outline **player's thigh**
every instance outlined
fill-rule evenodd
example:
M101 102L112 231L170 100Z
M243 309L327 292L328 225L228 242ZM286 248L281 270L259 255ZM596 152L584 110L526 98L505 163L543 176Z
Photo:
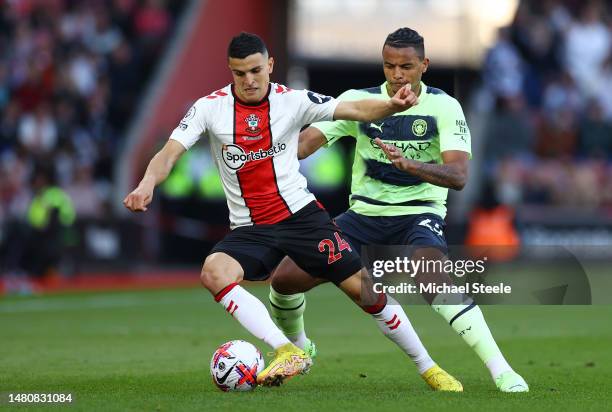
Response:
M405 217L407 218L401 221L405 228L403 235L403 244L408 246L409 257L414 261L419 261L432 262L443 261L447 259L448 249L447 243L444 234L445 224L444 219L437 215L429 213ZM441 282L448 283L450 279L442 273L437 272L433 269L441 265L430 265L425 266L432 269L425 272L415 273L415 281L427 283L434 282Z
M211 284L215 285L235 276L236 269L240 268L240 275L231 281L238 281L243 279L255 281L267 279L272 271L279 263L284 255L280 250L275 247L276 241L273 231L269 228L252 227L236 228L222 240L214 246L206 260L202 272L202 280L206 287L205 278ZM225 274L223 270L230 270L231 275ZM231 266L224 266L227 262L231 262ZM222 279L219 283L215 279Z
M271 278L271 284L274 290L282 294L292 294L305 292L322 283L328 282L327 280L322 278L315 278L302 269L289 257L285 257L273 272Z
M434 247L425 247L419 246L414 249L412 253L412 260L424 262L423 268L427 268L414 274L414 278L415 282L420 283L453 284L451 277L442 269L445 261L448 259L447 255L438 248Z
M411 246L413 250L423 247L428 248L434 248L446 255L448 248L444 234L444 230L446 225L444 219L434 214L428 213L411 216L402 217L402 229L401 244Z

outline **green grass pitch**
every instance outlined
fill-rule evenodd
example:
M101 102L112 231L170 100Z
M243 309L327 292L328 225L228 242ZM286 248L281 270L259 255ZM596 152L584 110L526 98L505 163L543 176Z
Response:
M532 390L527 394L498 394L485 368L476 356L432 310L424 306L406 307L406 311L434 359L464 383L465 393L436 393L428 389L409 360L389 341L380 334L374 322L332 286L327 285L310 292L306 316L307 330L318 346L319 355L310 374L294 378L281 388L260 388L248 393L222 393L212 384L209 374L210 357L216 346L228 340L241 338L254 343L265 353L268 348L250 336L202 289L189 289L64 295L43 297L7 298L0 300L0 409L10 410L23 409L7 403L7 393L73 393L72 406L33 405L37 409L62 409L92 411L173 411L177 410L218 411L393 410L436 411L444 410L515 411L602 410L609 407L612 397L612 306L566 307L487 307L483 310L495 337L512 365L526 378ZM267 293L267 286L248 287L263 300Z

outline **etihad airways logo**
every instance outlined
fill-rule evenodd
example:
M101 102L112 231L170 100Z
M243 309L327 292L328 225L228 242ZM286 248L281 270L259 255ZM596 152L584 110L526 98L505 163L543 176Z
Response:
M245 152L243 148L234 144L224 144L222 148L222 158L227 167L233 170L240 170L247 162L262 160L278 155L286 149L286 143L278 143L267 150L260 149L256 151Z

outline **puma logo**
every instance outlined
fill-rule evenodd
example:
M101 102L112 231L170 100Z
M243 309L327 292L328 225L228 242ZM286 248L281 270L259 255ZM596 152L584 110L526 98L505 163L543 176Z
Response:
M382 135L383 132L382 127L383 129L384 122L383 122L379 125L378 125L374 123L370 123L370 127L379 130Z

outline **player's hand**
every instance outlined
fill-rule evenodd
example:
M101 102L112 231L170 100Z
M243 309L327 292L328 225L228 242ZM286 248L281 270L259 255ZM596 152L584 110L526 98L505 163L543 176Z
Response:
M408 171L408 166L409 160L403 155L402 151L398 149L395 145L389 144L385 144L379 137L374 139L375 144L381 148L387 157L395 167L403 171Z
M404 111L418 104L418 99L417 95L413 92L411 88L411 84L406 84L396 92L396 93L389 101L392 107L395 112L399 112Z
M141 182L137 188L129 194L126 197L123 201L124 206L131 211L136 212L145 211L147 210L147 206L151 203L153 195L154 187L150 186Z

